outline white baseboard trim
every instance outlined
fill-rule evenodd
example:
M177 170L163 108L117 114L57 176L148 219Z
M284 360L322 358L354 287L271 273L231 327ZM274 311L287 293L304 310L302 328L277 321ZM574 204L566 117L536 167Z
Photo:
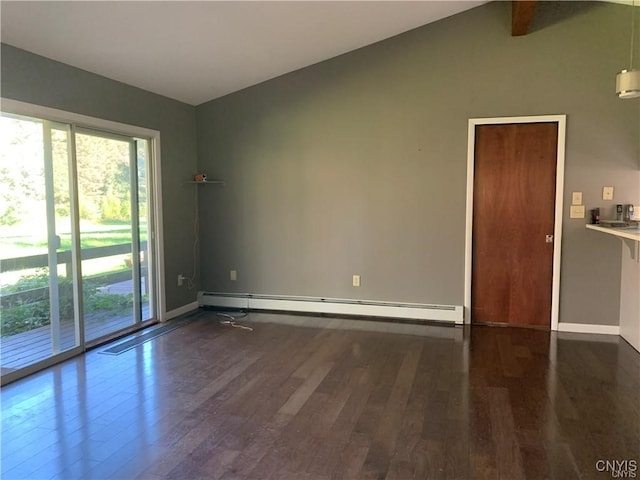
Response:
M179 316L190 312L199 308L199 301L195 301L190 303L176 309L166 312L165 319L168 320L175 318Z
M308 297L282 296L254 294L232 294L213 292L198 292L198 305L222 308L237 308L253 310L268 310L345 315L368 316L440 321L458 324L463 324L463 306L455 306L389 302Z
M618 326L605 325L593 324L586 324L564 323L558 323L558 331L562 332L583 333L595 334L616 335L620 335L620 327Z

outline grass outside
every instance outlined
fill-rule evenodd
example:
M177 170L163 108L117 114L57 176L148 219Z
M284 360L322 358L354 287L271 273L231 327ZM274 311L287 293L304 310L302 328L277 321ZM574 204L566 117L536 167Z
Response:
M47 239L46 222L30 221L10 226L0 226L0 259L12 258L47 253ZM122 244L131 242L131 228L128 222L111 221L111 222L96 223L83 220L80 224L81 238L81 248L88 248L101 247ZM57 233L60 238L60 246L58 250L71 250L71 235L70 220L66 218L57 219ZM147 237L147 224L141 221L140 230L141 241L145 241Z
M4 295L8 295L19 292L25 292L24 296L20 295L8 305L3 306L0 321L1 333L3 337L13 335L49 324L49 303L48 296L44 299L31 297L31 293L48 287L49 283L48 267L37 268L0 273L0 286ZM133 294L113 294L102 291L102 287L106 286L107 278L115 278L113 274L124 273L131 270L131 254L120 254L82 261L82 265L85 312L107 319L112 315L119 314L133 307ZM32 220L11 226L0 226L0 259L17 258L47 253L47 241L46 222L39 222ZM126 222L112 222L96 223L81 221L81 247L85 249L126 244L131 242L131 226ZM73 303L71 294L71 281L66 276L65 265L61 264L58 268L59 283L61 287L61 317L66 318L73 315ZM71 237L70 230L60 226L70 225L69 219L57 219L60 241L58 252L71 250ZM146 240L146 223L141 228L141 241Z
M16 225L8 226L0 226L0 259L17 258L47 253L47 241L46 222L38 221L32 219ZM82 220L80 224L80 240L82 249L128 244L131 242L131 228L128 222L116 221L97 223ZM83 275L93 275L115 271L123 267L130 255L115 255L83 261ZM59 252L71 250L71 238L70 227L64 228L71 224L69 218L57 218L57 225L60 242ZM5 286L15 284L21 277L36 274L36 268L17 272L5 272L0 275L0 285ZM142 222L140 228L141 241L147 241L147 224ZM58 265L58 275L64 275L64 265Z

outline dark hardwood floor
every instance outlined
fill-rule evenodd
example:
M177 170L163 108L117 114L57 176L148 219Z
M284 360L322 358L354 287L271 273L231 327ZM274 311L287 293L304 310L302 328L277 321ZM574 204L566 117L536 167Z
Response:
M191 323L116 356L100 354L106 346L2 388L2 479L8 479L296 479L426 479L613 478L598 460L640 462L640 354L618 337L558 334L530 329L487 327L460 328L407 325L256 313L237 321L253 330L224 326L213 312L201 312Z

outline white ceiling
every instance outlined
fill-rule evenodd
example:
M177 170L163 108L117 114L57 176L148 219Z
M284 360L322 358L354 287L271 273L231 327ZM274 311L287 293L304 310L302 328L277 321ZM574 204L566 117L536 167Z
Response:
M341 54L477 6L487 1L226 1L139 1L135 2L57 1L2 1L0 5L2 42L165 96L196 105L283 74Z

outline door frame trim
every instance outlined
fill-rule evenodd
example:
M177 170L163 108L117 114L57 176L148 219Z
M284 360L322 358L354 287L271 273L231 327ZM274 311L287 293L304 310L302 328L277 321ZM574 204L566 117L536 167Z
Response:
M472 250L473 204L475 161L475 132L476 126L522 123L543 123L554 122L558 124L558 140L556 160L556 181L554 235L552 290L551 317L551 330L558 330L559 314L560 280L564 185L565 144L566 140L566 114L550 115L511 117L469 118L468 127L466 214L465 252L464 323L471 324Z

